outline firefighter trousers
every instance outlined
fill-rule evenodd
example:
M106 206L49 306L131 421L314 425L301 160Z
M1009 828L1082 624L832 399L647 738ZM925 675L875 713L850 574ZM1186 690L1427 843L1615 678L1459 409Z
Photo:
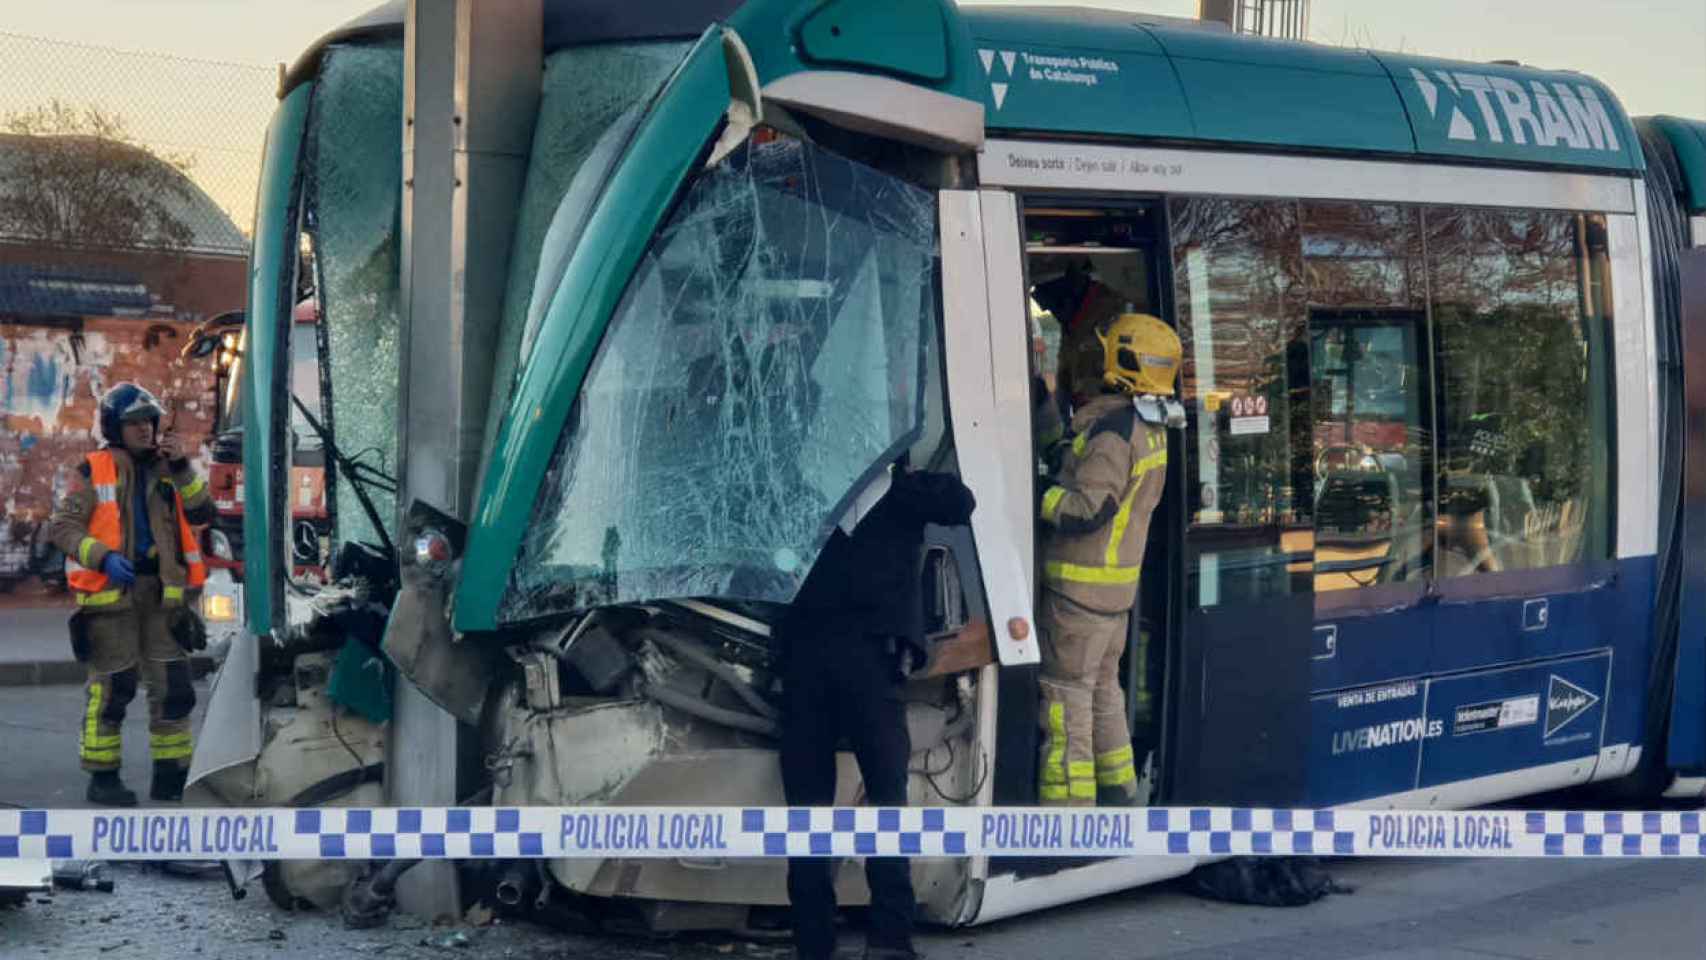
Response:
M1127 638L1129 613L1110 614L1095 612L1050 590L1044 590L1038 618L1041 637L1039 801L1045 805L1095 806L1099 792L1112 801L1130 802L1136 797L1137 781L1124 695L1120 683L1120 664Z
M85 771L118 770L121 764L121 729L126 710L140 682L147 690L151 755L154 760L187 768L193 748L190 715L195 702L190 659L174 640L169 627L170 610L162 605L162 587L159 578L139 576L130 589L132 603L128 610L86 613L89 648L84 710L80 726L80 762Z

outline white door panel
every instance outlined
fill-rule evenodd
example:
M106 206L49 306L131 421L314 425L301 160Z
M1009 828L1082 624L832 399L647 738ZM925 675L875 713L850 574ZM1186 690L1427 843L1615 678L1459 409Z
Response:
M943 308L949 403L961 476L979 502L971 521L990 617L990 628L1000 662L1005 665L1036 663L1039 659L1026 564L1030 554L1029 485L1017 490L1010 488L1009 432L1018 432L1028 445L1029 416L1014 422L997 402L996 363L990 338L991 322L981 198L975 191L943 191L939 197L942 241ZM1015 621L1023 624L1022 638L1014 638L1007 625ZM1020 463L1029 463L1028 452Z
M1034 596L1034 458L1031 428L1028 295L1025 285L1016 196L1008 191L981 191L980 196L986 280L993 394L1000 430L1007 499L1007 519L1025 574L1026 596Z

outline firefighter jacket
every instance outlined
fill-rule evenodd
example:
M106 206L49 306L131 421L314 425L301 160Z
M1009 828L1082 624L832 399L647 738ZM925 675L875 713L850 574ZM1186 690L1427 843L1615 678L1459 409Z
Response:
M135 483L140 469L131 454L121 448L105 447L88 455L79 465L69 491L56 507L49 526L49 538L66 556L67 581L83 608L101 611L123 610L132 606L128 590L109 581L102 569L107 553L119 549L140 572L148 567L146 559L135 556ZM154 556L166 606L189 602L206 580L206 570L192 526L212 522L214 510L206 482L195 474L186 458L170 462L154 460L145 471L150 483L146 498L149 526L155 543Z
M1131 397L1104 393L1079 409L1073 417L1074 440L1062 458L1054 483L1043 490L1040 515L1047 527L1044 542L1044 586L1090 610L1110 614L1127 613L1134 604L1150 519L1164 488L1168 440L1164 423L1146 421Z

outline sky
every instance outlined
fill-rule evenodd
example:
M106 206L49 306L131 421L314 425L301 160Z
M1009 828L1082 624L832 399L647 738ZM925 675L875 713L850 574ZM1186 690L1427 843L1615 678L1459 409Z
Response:
M137 138L157 149L176 152L193 160L191 173L245 230L252 207L254 169L272 102L278 64L290 62L321 34L377 5L378 0L50 0L28 3L12 0L0 22L0 116L50 99L97 100L124 114ZM1615 91L1630 115L1668 113L1706 119L1706 0L1312 0L1311 40L1475 61L1510 58L1537 67L1573 69L1597 77ZM1196 14L1198 0L984 0L996 3L1054 3L1188 17ZM67 43L152 54L142 58L77 48ZM193 121L185 121L185 96L193 99Z
M1513 59L1538 66L1571 68L1597 77L1617 92L1632 115L1667 112L1706 118L1706 0L1314 0L1312 7L1312 40L1472 60ZM4 31L115 47L266 66L289 61L324 31L376 5L376 0L55 0L32 3L10 3L0 26ZM1197 0L1067 0L1072 4L1194 17ZM1055 0L1013 0L1026 3L1059 2Z

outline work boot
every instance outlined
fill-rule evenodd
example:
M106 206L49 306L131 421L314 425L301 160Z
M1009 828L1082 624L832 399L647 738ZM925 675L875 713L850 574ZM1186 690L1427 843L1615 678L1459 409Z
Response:
M187 769L181 765L170 761L157 761L154 765L149 798L154 801L175 803L181 802L187 776Z
M1100 807L1134 807L1139 806L1135 784L1116 786L1104 786L1098 787L1096 805Z
M127 788L120 779L118 770L92 771L86 797L88 802L99 807L133 807L137 805L138 799L134 791Z

